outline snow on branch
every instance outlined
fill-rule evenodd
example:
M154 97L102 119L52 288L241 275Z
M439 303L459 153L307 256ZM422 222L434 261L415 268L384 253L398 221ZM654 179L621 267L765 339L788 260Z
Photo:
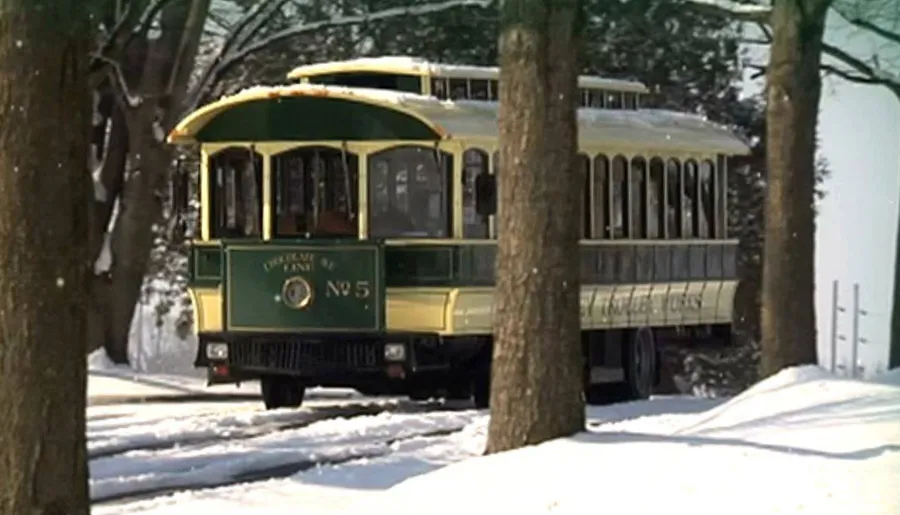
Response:
M232 37L234 44L230 47L240 49L246 47L257 35L262 29L290 0L279 0L272 2L262 2L258 5L270 7L267 11L256 12L255 15L249 15L243 20L239 24ZM226 56L228 51L223 52Z
M690 4L698 8L710 11L717 14L735 19L737 21L742 21L763 23L768 22L771 14L771 7L766 5L741 3L730 0L685 0Z
M146 34L156 16L167 4L174 0L154 0L145 10L141 16L138 24L133 28L132 35L137 36Z
M486 8L492 4L492 0L446 0L441 2L426 3L413 6L390 8L360 15L336 16L319 21L299 25L275 33L256 42L244 41L242 46L236 47L226 44L205 71L198 85L197 93L190 107L195 109L205 93L229 71L246 58L275 44L301 35L333 27L361 24L393 18L431 14L456 8L472 6ZM240 25L245 28L253 19L261 15L263 9L259 8L249 12ZM238 39L237 33L244 31L237 30L235 34ZM265 12L274 14L275 10Z
M286 0L278 0L276 9L271 9L267 15L264 11L266 6L271 4L267 1L259 1L252 6L249 10L233 27L229 29L230 35L224 42L220 50L219 55L227 55L231 53L234 48L240 48L241 39L241 35L246 33L247 27L256 20L257 24L262 24L269 20L284 4Z
M119 95L125 102L128 107L135 108L141 105L142 99L138 96L131 94L126 79L119 63L109 58L98 53L93 54L94 59L100 60L110 67L110 74L112 75L114 85L118 91Z

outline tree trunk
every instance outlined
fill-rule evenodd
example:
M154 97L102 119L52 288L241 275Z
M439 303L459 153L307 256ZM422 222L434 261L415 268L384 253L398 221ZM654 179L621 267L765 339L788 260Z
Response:
M895 262L893 283L892 304L891 321L889 342L888 371L900 367L900 220L898 222L895 238ZM900 102L900 85L888 87L897 98Z
M115 196L119 201L119 213L111 231L113 265L108 272L94 278L92 325L92 341L88 348L104 347L109 358L119 364L129 364L128 346L131 327L154 247L154 225L163 222L162 201L165 196L164 187L170 171L173 150L158 137L179 120L196 58L203 27L209 10L210 0L168 2L161 12L160 35L151 39L143 34L125 50L122 69L132 93L141 98L141 104L134 106L120 102L117 109L108 109L112 132L105 154L106 159L101 178L110 196L107 201L96 201L97 223L95 230L106 231ZM100 240L95 236L94 255L100 251Z
M499 97L500 193L499 231L491 399L491 414L487 452L494 453L529 445L582 431L585 424L579 306L579 221L580 191L585 181L575 161L577 150L577 125L576 120L580 1L562 0L551 3L538 0L509 0L503 4L504 28L500 38L501 71Z
M89 513L85 432L87 301L88 276L91 259L88 246L91 185L87 169L90 124L88 68L93 29L85 3L72 0L41 2L33 0L5 0L0 11L0 371L0 512L5 515L82 514Z
M895 246L895 260L892 301L891 326L889 343L888 370L900 368L900 221L898 221Z
M773 4L772 22L773 34L768 71L767 139L768 189L766 200L761 321L762 337L761 376L765 377L791 366L817 363L814 299L814 202L816 133L821 86L820 72L821 50L828 0L778 0Z
M165 183L166 174L170 165L170 150L154 138L152 111L142 106L133 112L130 118L130 148L135 150L130 157L128 179L125 184L120 203L120 210L112 236L112 249L115 260L111 272L111 282L106 290L105 302L108 309L104 314L108 339L105 344L107 354L114 363L128 364L128 343L136 306L140 298L154 242L154 226L162 221L162 207L160 190Z

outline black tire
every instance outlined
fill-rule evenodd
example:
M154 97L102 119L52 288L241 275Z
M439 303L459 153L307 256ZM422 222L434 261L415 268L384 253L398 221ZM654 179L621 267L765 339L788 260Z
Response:
M490 405L490 394L491 372L490 361L486 364L482 364L475 369L472 379L472 396L475 409L489 409Z
M623 366L625 374L624 393L625 400L644 400L649 398L653 392L653 387L657 383L658 373L658 352L654 335L651 329L644 327L634 332L630 342L628 342L623 350Z
M266 410L272 410L282 408L296 408L301 406L303 402L305 394L305 385L299 380L295 378L287 376L265 376L260 379L261 385L261 391Z
M602 384L593 384L587 386L585 389L585 401L587 405L594 406L606 405L615 400L612 385Z
M473 391L471 382L463 380L455 380L448 386L445 399L455 401L464 401L472 398Z
M587 405L606 405L614 403L648 399L652 393L658 381L659 373L658 369L659 355L652 330L648 328L641 328L632 332L622 343L622 366L625 380L621 382L590 384L587 368L585 374L585 400Z

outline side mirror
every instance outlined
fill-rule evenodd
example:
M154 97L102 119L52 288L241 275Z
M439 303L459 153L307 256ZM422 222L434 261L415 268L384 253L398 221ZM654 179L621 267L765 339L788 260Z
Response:
M482 173L477 176L475 185L476 201L476 211L479 216L485 217L496 214L497 208L497 189L496 176L486 173Z

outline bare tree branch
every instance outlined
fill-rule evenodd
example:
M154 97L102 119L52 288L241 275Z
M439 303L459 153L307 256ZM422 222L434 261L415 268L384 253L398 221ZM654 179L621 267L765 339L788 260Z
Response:
M752 45L756 45L765 46L771 44L771 40L766 38L741 38L737 41L740 43Z
M766 23L757 23L757 26L762 33L763 33L765 37L770 43L773 39L773 35L771 30Z
M826 54L842 62L857 73L841 70L832 66L822 66L824 70L857 83L887 86L900 100L900 76L878 66L873 66L845 51L835 46L825 43L823 49ZM737 21L755 22L767 39L771 40L770 16L771 8L760 4L749 4L739 3L729 0L684 0L696 8ZM853 25L895 43L900 44L900 34L888 30L861 16L851 15L838 8L833 8L836 13ZM822 8L827 8L831 2L822 2ZM748 42L758 44L759 40L753 39Z
M870 32L893 43L900 45L900 33L889 30L861 16L855 16L851 15L842 9L836 8L833 10L844 19L851 24L866 31Z
M895 78L884 72L873 67L862 60L835 46L823 42L823 52L847 65L857 72L872 79L870 84L874 84L886 86L890 90L900 99L900 78Z
M882 85L882 82L870 76L855 74L849 71L827 64L822 64L821 69L827 74L832 74L850 82L871 85Z
M145 34L151 25L152 21L165 5L174 0L153 0L140 14L137 9L133 9L131 4L127 5L124 13L108 37L100 46L97 54L115 59L120 51L135 37ZM95 58L93 67L95 71L105 64L103 59ZM129 26L132 30L126 30Z
M275 33L259 41L239 49L229 54L221 51L210 66L204 73L198 85L194 99L189 105L189 109L195 109L210 87L217 82L232 68L251 55L268 48L277 43L305 34L332 27L360 24L403 16L413 16L435 13L459 7L472 6L487 8L492 4L491 0L446 0L446 1L414 6L391 8L361 15L337 16L325 20L301 25Z
M247 26L263 13L265 6L270 2L264 1L259 1L254 5L236 25L231 30L231 35L224 43L218 55L220 56L228 55L235 48L237 48L237 42L239 35L243 33Z
M266 24L274 18L276 14L280 12L282 7L291 0L278 0L274 2L262 2L271 6L268 12L261 13L245 32L242 37L240 32L235 32L235 44L234 48L239 49L245 48L259 33Z
M119 100L124 102L123 109L130 107L132 108L137 107L141 104L142 100L139 96L133 95L131 93L126 79L119 63L116 61L98 53L94 53L92 57L97 60L102 61L108 68L113 87L118 93L116 96Z
M856 18L848 20L852 24L875 34L896 44L900 44L900 33L890 31L871 22L863 19Z
M109 35L100 47L101 52L109 49L120 36L127 25L128 26L133 21L130 15L132 11L132 3L125 6L124 11L119 19L112 28Z
M746 65L749 69L755 71L750 77L751 80L755 80L766 75L767 71L767 67L765 65L755 64L750 64Z
M143 35L148 32L156 16L168 3L174 0L155 0L154 3L149 6L141 17L139 24L132 32L132 37Z
M186 81L190 71L185 69L184 64L187 60L193 63L193 55L188 55L195 53L199 38L206 20L209 8L209 0L204 2L196 1L192 4L185 22L184 26L172 64L168 82L165 89L165 95L170 97L176 89L176 83L180 81Z

